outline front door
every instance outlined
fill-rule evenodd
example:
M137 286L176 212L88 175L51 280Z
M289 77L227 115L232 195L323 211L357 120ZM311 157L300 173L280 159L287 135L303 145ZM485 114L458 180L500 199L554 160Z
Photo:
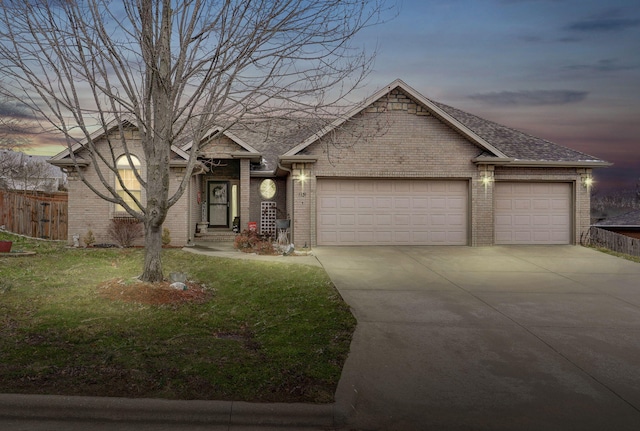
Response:
M208 214L209 226L214 227L229 227L229 183L221 181L208 181Z

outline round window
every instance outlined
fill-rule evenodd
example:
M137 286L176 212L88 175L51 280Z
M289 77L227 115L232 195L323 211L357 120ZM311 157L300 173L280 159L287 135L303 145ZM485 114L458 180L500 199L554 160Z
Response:
M276 192L276 185L274 180L270 179L266 179L261 182L260 187L260 192L261 196L265 199L271 199L275 196Z

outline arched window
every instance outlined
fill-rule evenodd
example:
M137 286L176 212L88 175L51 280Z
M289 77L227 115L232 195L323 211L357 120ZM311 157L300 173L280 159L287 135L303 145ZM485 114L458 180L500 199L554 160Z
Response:
M141 196L141 186L134 173L134 168L140 173L140 162L138 158L134 156L130 156L132 166L129 162L126 155L117 158L117 162L116 166L123 183L127 190L140 202ZM123 188L117 178L115 180L115 189L120 197L131 207L135 209L138 208L134 201ZM120 205L116 203L115 212L126 212L126 210Z

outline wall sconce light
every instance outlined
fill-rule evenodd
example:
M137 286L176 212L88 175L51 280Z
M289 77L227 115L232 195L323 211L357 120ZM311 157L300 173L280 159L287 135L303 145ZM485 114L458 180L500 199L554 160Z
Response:
M494 180L493 173L492 171L486 171L481 173L480 180L484 187L486 192L488 188Z
M307 179L307 177L305 173L303 172L302 171L298 177L299 181L302 183L304 183Z
M582 177L582 186L588 189L592 187L594 182L593 177L592 179L591 175L587 175Z

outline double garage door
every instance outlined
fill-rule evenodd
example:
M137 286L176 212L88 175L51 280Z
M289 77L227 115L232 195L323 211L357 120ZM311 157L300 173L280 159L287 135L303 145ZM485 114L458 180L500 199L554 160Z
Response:
M317 185L317 237L319 245L468 245L469 212L468 182L451 180L333 179L319 179ZM495 244L569 244L571 240L572 189L570 183L516 183L496 182L494 194Z
M468 223L468 181L396 180L319 179L317 185L317 231L319 245L466 245L468 241L467 229Z

